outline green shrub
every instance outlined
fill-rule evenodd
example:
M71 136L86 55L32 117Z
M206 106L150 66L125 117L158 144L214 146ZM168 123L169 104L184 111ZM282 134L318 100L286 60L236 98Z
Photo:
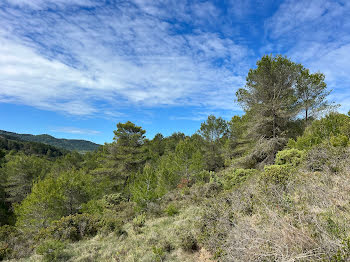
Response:
M41 255L43 256L43 260L48 262L59 261L66 261L69 256L68 255L65 251L64 251L66 247L65 243L62 242L58 240L47 240L38 246L36 250L37 254Z
M117 209L120 204L125 200L121 193L116 193L114 194L109 194L102 197L102 199L95 200L95 199L91 200L83 205L82 208L82 212L92 214L100 214L102 215L106 209L112 210Z
M254 169L244 169L238 168L240 169L236 169L232 172L228 174L225 174L223 180L223 184L225 189L231 189L231 188L244 182L250 176L256 173L258 171Z
M342 241L342 246L329 258L325 257L324 261L337 262L346 262L350 260L350 238L348 238Z
M164 260L165 258L165 253L163 248L162 247L158 247L154 246L153 245L152 250L154 257L154 261L156 262L160 262Z
M126 233L122 228L123 223L122 220L114 215L108 215L108 213L101 218L98 224L99 228L99 232L104 233L102 234L107 234L111 232L115 232L119 235L125 234Z
M195 172L195 173L191 175L191 180L194 180L195 183L207 183L209 182L213 172L211 171L203 170L199 172Z
M15 227L9 226L10 225L5 225L0 227L0 261L6 258L9 258L13 251L13 247L15 243L12 242L14 242L13 240L17 238L18 238L18 232Z
M174 216L178 214L179 212L178 208L173 204L169 204L165 209L164 212L169 216Z
M302 136L298 137L296 141L292 140L289 141L288 146L290 148L296 148L302 150L310 150L313 146L318 145L329 139L334 136L337 137L340 135L350 138L350 117L343 114L336 113L332 113L319 120L313 121L311 125L307 128ZM345 142L344 137L335 140L340 140L341 144Z
M333 145L331 146L338 147L347 147L349 143L349 137L343 134L340 134L336 136L332 136L330 139L330 143Z
M284 185L285 185L289 178L293 169L288 165L268 165L264 167L263 179L264 178L266 182L271 182L275 184Z
M133 219L133 223L132 224L135 231L138 232L140 231L140 227L141 228L145 225L146 219L146 215L143 213L141 213L141 214L137 216Z
M91 215L85 214L75 214L77 215L72 215L64 217L57 221L55 221L47 228L43 230L39 233L39 236L46 238L46 237L53 238L57 240L63 240L78 241L84 238L89 237L95 236L97 234L99 227L99 220L95 217Z
M299 165L302 161L304 156L304 152L300 150L293 148L291 149L286 149L278 152L275 159L275 164L278 165L290 165L295 167Z

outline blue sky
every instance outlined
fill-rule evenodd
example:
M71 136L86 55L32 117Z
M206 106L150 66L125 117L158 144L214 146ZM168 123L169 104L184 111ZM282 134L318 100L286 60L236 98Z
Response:
M312 0L308 1L236 0L207 1L157 0L108 1L98 0L1 0L0 7L0 100L1 129L23 133L41 134L46 133L59 137L88 139L98 143L111 142L116 123L130 120L145 128L150 139L158 132L168 135L176 131L193 134L210 113L229 120L233 115L242 113L238 105L234 103L235 91L244 85L247 72L263 54L283 54L311 69L325 73L328 86L334 90L330 99L341 104L340 111L347 112L350 108L350 1Z

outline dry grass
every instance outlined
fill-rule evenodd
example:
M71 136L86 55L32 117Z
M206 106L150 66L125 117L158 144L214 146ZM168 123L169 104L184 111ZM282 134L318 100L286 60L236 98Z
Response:
M300 170L292 175L286 187L262 182L258 177L253 178L240 188L231 192L227 192L221 199L213 201L206 210L203 221L209 233L206 239L207 247L218 256L220 261L330 261L332 254L342 249L342 241L350 236L350 175L348 165L344 162L340 172L333 173L328 170L324 172L307 172Z
M137 261L142 262L167 261L178 262L186 261L191 262L202 261L204 262L209 261L209 253L203 250L199 252L188 252L181 249L181 235L190 231L194 234L198 234L196 224L199 219L199 212L200 208L195 206L190 206L180 211L180 215L174 216L166 216L158 218L153 218L146 221L145 225L136 232L131 223L124 225L124 230L128 233L120 236L113 233L106 236L99 235L91 239L77 242L69 245L68 251L72 257L68 261L90 262L94 261L108 262L112 261L133 262ZM155 254L153 247L162 248L165 253L161 256ZM31 257L20 261L40 261L40 256L34 255Z

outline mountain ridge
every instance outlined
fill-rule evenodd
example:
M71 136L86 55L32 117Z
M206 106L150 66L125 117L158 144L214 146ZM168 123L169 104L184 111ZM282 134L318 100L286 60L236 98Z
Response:
M32 135L34 134L23 134L2 130L0 130L0 135L7 136L13 139L24 141L33 142L37 142L57 147L58 148L74 151L84 152L93 151L99 148L100 145L90 141L81 139L75 139L57 138L52 136L48 134Z

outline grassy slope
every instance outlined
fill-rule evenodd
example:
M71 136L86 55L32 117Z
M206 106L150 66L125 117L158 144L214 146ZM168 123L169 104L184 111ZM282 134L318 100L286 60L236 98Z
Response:
M145 225L138 234L133 228L132 223L128 223L124 227L128 235L118 236L113 233L107 236L97 236L92 239L70 244L69 252L72 256L69 261L209 261L210 253L219 257L218 261L350 261L350 247L343 242L350 237L350 177L349 156L342 157L336 156L337 171L332 168L325 167L321 172L310 172L303 166L291 173L284 186L262 179L261 173L252 176L246 181L230 190L222 191L217 194L213 191L208 190L209 184L202 186L195 186L186 191L179 190L167 196L167 203L176 203L180 208L180 214L170 217L165 215L148 217ZM191 231L199 241L201 248L199 252L186 252L181 247L181 234ZM158 260L151 247L159 247L169 242L174 249L166 253L162 260ZM201 236L199 222L206 224L206 234ZM22 261L40 261L40 256L35 255Z
M159 261L166 261L179 262L186 261L191 262L198 261L199 257L203 262L207 261L208 254L203 249L199 252L190 252L184 251L180 248L181 244L178 235L182 233L184 229L196 228L195 225L199 218L199 207L191 206L182 210L180 214L175 216L164 216L147 220L145 224L140 230L135 231L131 223L126 224L123 229L128 233L120 236L114 233L105 236L99 235L91 239L71 244L67 249L71 256L69 261L102 261L106 262L113 261L121 261L125 262L142 261L146 262ZM166 243L171 243L173 250L165 254L162 260L157 260L157 255L152 251L153 246L159 247ZM41 261L40 255L34 255L29 258L18 260L24 262Z

